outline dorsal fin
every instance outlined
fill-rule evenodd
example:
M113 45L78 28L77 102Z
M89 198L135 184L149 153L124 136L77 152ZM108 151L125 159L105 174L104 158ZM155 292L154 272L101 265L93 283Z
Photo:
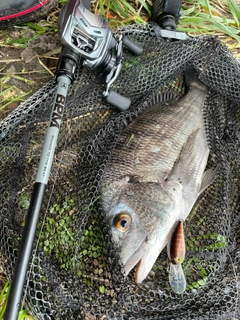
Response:
M170 91L166 91L159 94L157 94L150 99L147 103L148 106L151 106L159 104L165 104L170 102L174 100L176 100L177 96L178 95L174 92Z

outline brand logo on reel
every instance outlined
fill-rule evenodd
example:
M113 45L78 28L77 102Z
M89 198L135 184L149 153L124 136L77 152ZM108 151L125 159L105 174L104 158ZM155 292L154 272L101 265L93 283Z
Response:
M61 95L62 94L57 94L55 105L52 116L50 124L50 127L57 127L59 130L60 124L60 123L63 112L65 100L65 96Z

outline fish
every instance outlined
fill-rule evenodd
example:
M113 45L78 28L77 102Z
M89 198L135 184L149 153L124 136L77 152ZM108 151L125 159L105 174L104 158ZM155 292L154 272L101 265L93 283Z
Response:
M186 281L184 273L182 268L182 264L184 260L186 251L185 246L185 242L183 226L183 222L181 219L177 224L177 225L174 231L168 244L168 257L170 262L169 275L169 283L173 291L179 294L183 293L185 291L186 287Z
M101 205L107 220L113 244L122 264L125 276L136 266L135 273L135 281L140 284L148 275L161 252L169 242L176 225L179 220L185 221L201 192L210 185L216 176L215 169L206 169L209 153L203 115L204 105L208 92L208 87L199 80L194 69L188 69L185 73L185 82L188 89L181 99L173 101L163 102L162 97L154 99L142 113L127 126L122 131L110 156L100 182L100 191Z

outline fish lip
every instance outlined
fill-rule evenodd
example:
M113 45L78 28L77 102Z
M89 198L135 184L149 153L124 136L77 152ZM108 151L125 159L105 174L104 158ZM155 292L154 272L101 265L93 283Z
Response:
M153 245L148 243L148 238L146 237L139 246L129 259L127 261L124 266L124 268L126 275L136 266L135 279L136 283L142 283L143 280L147 277L153 266L158 257L159 254L155 255L154 254L154 259L152 259L152 252L150 247Z
M143 241L142 241L138 247L134 252L129 258L124 265L124 269L126 276L127 276L132 269L137 265L139 265L140 262L142 258L146 252L147 248L147 237L145 237Z
M152 269L152 268L159 256L159 255L165 246L167 245L168 241L166 238L165 241L157 241L160 239L154 239L156 240L149 241L148 237L145 237L145 238L139 246L127 261L124 265L124 268L126 276L127 276L132 269L136 266L137 266L135 274L135 279L136 283L142 283L142 282L148 275Z

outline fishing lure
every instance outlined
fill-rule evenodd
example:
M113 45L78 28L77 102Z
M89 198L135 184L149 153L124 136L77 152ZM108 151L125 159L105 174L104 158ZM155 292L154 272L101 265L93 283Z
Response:
M173 291L179 294L183 293L185 291L186 287L186 281L184 273L182 267L182 262L184 261L185 255L185 241L184 236L183 221L179 221L177 226L174 231L171 237L170 244L169 242L168 254L170 262L169 275L169 283Z

